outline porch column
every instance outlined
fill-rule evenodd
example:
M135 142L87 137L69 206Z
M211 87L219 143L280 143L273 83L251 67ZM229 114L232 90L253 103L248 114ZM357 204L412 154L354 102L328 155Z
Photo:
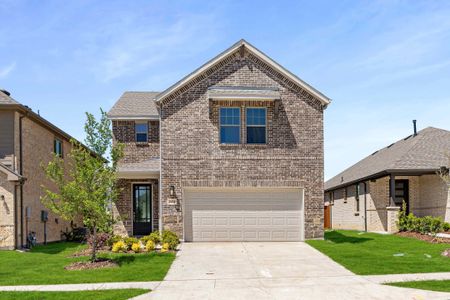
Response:
M394 207L395 205L394 196L395 198L395 175L391 174L390 173L389 188L389 206Z

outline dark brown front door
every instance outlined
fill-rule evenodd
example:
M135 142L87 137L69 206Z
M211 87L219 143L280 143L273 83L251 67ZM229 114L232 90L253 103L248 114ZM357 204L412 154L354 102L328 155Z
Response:
M324 206L324 228L327 229L331 229L331 206Z
M151 233L152 227L152 209L151 205L152 201L152 194L151 185L147 184L134 184L133 187L133 235L147 235Z
M396 205L397 206L402 207L403 202L407 203L406 204L406 211L408 215L409 213L409 180L405 179L400 179L402 180L395 180L395 194L394 201Z

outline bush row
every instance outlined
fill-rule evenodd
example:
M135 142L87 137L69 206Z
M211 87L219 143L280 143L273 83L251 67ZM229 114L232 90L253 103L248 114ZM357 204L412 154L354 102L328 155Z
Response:
M155 231L150 234L139 239L135 237L124 237L116 235L109 237L106 243L111 249L114 252L126 252L131 250L136 253L143 251L151 252L155 249L158 244L162 244L161 252L166 252L169 250L175 250L179 243L178 237L175 233L171 231L166 230L162 232L162 235L159 231Z
M404 231L417 232L423 234L435 234L444 231L450 231L450 223L444 222L441 218L428 216L422 217L416 217L413 213L406 214L406 205L407 204L403 203L402 208L399 213L399 215L397 223L399 231Z

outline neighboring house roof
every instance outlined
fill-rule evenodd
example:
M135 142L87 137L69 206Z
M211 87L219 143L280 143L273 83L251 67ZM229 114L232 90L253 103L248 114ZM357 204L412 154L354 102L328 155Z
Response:
M411 135L388 146L375 152L344 171L333 177L325 183L325 191L330 190L345 186L356 182L386 175L391 173L406 174L413 172L417 174L434 173L442 166L448 166L449 162L447 154L450 154L450 131L431 127L428 127L418 132L417 136Z
M25 179L24 177L17 173L12 170L8 167L2 163L0 163L0 172L2 172L7 175L7 180L10 181L21 181Z
M76 139L47 120L36 113L32 111L32 109L27 106L20 103L11 97L8 91L0 89L0 109L4 108L7 109L13 109L18 111L27 117L33 120L39 124L52 131L57 133L62 137L69 141L73 139L77 141ZM90 151L94 156L99 156L82 143L78 141L82 146Z
M136 176L155 175L159 174L160 170L160 158L152 158L147 160L138 162L119 162L117 170L119 177L124 178Z
M243 39L242 39L236 43L188 75L156 96L156 101L158 102L162 101L174 92L188 84L192 80L202 73L221 61L225 58L234 53L243 47L280 73L291 80L293 82L316 98L325 106L329 104L331 100L320 92L289 71L277 63L258 49Z
M135 119L144 118L159 118L159 114L157 105L154 99L160 92L138 92L128 91L123 93L123 94L111 109L108 113L108 117L112 119L124 119L131 118Z
M0 105L16 105L20 103L18 102L12 98L6 90L0 89Z

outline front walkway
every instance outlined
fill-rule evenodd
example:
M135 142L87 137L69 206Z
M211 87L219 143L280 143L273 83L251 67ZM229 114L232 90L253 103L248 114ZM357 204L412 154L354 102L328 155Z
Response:
M441 293L380 285L368 280L364 277L355 275L316 250L304 243L184 243L165 279L153 292L139 296L133 299L277 299L428 299L450 299L450 293Z

